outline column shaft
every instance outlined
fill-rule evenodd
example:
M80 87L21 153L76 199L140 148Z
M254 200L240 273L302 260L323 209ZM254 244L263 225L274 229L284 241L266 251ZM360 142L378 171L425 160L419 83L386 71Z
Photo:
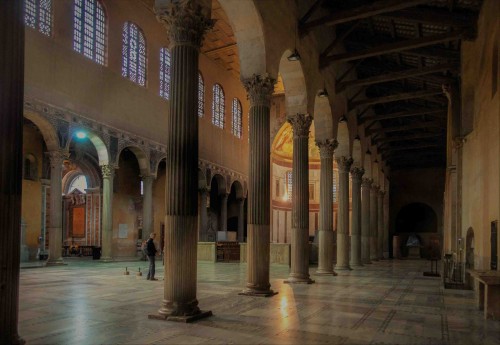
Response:
M200 197L199 210L199 220L198 224L199 240L201 242L205 242L208 240L207 235L207 217L208 219L207 210L207 201L208 193L207 189L200 189L199 193Z
M377 254L379 258L379 259L383 259L383 254L384 232L384 226L383 203L383 199L384 193L383 191L379 191L377 197L378 195L377 206L377 214L378 212L377 219Z
M320 175L320 203L318 240L319 244L318 263L317 275L335 275L333 268L333 245L334 241L333 224L333 153L338 144L336 140L332 139L328 139L323 141L317 141L316 143L320 151L321 168Z
M238 219L237 238L238 242L244 242L244 203L245 199L241 198L243 199L238 199L238 211L239 209Z
M374 184L373 183L370 192L370 260L377 261L378 259L377 231L378 225L378 203L377 195L379 187Z
M152 196L153 192L153 186L154 176L144 176L143 179L143 223L142 238L146 240L153 231L153 200Z
M249 171L248 204L247 249L247 280L246 289L240 294L254 296L269 296L276 294L270 289L269 274L270 252L270 175L270 114L271 96L274 89L275 79L256 75L243 81L244 86L247 91L250 102L249 119L250 123L249 136Z
M102 255L101 260L108 261L112 260L113 255L112 250L112 245L113 231L112 227L113 223L112 208L113 195L113 191L114 167L111 165L102 165L101 168L103 180L103 186L102 215Z
M63 264L62 253L62 166L65 156L62 151L52 151L47 154L49 155L51 172L50 179L50 198L49 202L50 204L49 223L49 257L48 264Z
M339 174L339 190L338 217L337 240L337 263L335 268L338 270L350 270L349 261L349 173L352 162L352 158L340 157L336 158Z
M18 310L20 247L21 202L22 190L23 104L24 70L24 22L23 13L24 1L0 1L0 66L0 190L0 307L0 344L21 344L25 342L18 336Z
M198 100L198 71L199 51L204 33L212 24L205 10L198 1L174 2L167 7L157 11L159 20L166 24L170 43L171 61L171 83L169 109L166 126L166 142L167 156L166 160L165 217L164 292L164 297L158 315L150 315L150 317L171 320L184 320L211 315L211 312L202 313L198 306L197 295L197 245L198 233L197 229L198 197L198 160L199 156L198 145L199 140L197 108Z
M352 231L351 236L351 266L362 266L361 249L361 185L362 177L364 173L364 169L355 167L351 169L352 183L352 223L351 227Z
M288 117L288 122L292 125L293 131L293 153L292 176L292 227L291 250L291 268L289 277L286 282L291 283L313 283L309 276L309 185L308 144L309 130L312 120L310 116L306 114L298 114L293 116Z
M367 264L371 263L370 258L370 202L370 195L371 185L372 181L367 178L363 178L362 183L362 229L361 240L362 252L361 250L362 262L363 264Z

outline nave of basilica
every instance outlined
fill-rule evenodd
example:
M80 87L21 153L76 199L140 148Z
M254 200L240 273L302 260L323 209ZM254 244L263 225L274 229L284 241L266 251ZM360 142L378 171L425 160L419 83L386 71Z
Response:
M500 337L500 280L498 262L500 203L499 0L102 0L2 0L0 10L0 344L46 343L278 343L497 344ZM141 244L156 232L158 283L135 273L147 271Z

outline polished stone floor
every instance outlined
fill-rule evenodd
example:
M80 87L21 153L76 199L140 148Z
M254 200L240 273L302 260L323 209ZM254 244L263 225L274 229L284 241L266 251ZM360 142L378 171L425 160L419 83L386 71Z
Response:
M289 271L287 266L271 266L271 287L280 293L270 299L237 295L245 283L246 265L227 263L199 263L198 268L198 296L201 309L213 311L214 316L191 324L185 324L148 319L146 315L157 312L163 294L162 265L157 265L159 281L149 281L134 274L140 268L145 271L145 262L104 263L72 260L66 266L22 269L20 291L20 333L28 344L451 344L500 344L500 321L484 320L481 312L475 309L472 291L444 290L439 278L423 277L422 272L429 269L427 261L381 261L350 272L341 271L337 277L315 276L316 283L311 285L294 285L282 284ZM126 265L131 275L123 275Z

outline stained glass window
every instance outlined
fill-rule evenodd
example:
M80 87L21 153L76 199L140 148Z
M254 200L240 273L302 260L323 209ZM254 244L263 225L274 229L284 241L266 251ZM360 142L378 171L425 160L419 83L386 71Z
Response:
M170 80L171 60L170 51L166 48L161 48L160 51L160 96L168 100L170 96L169 97L170 91Z
M199 74L198 77L198 115L199 117L203 117L204 113L205 93L204 92L204 81L202 76L200 72Z
M105 63L105 42L106 18L102 4L97 0L75 0L74 7L74 25L73 44L74 50L82 54L88 58L102 65Z
M241 138L242 134L242 109L240 101L236 98L234 98L232 102L232 132L236 137Z
M218 84L214 84L213 88L213 92L212 115L212 123L220 128L224 128L224 110L225 106L224 93L221 86Z
M292 171L287 171L286 175L287 187L287 196L288 200L291 200L292 198Z
M127 78L136 83L142 86L145 86L146 78L146 41L144 35L139 27L135 24L130 22L125 22L123 29L123 41L122 56L123 60L122 67L122 76Z
M51 36L52 24L52 0L25 0L25 8L24 15L25 25L39 31L44 35Z

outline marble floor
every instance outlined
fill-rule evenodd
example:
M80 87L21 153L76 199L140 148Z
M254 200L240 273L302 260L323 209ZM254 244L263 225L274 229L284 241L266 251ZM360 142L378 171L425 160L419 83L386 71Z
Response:
M348 272L341 271L337 277L315 276L316 283L311 285L290 285L282 283L290 271L287 266L271 265L271 285L279 294L270 298L239 296L245 281L247 265L228 263L198 263L198 299L202 310L211 310L215 316L189 324L147 319L147 314L156 313L163 295L162 266L157 264L159 281L149 281L135 274L139 268L146 270L145 262L102 263L89 260L70 260L67 266L21 269L19 332L28 344L451 344L500 344L500 321L484 320L481 312L475 309L472 291L444 290L439 278L423 277L422 272L430 269L427 261L409 260L405 261L385 260ZM131 274L123 275L126 265Z

